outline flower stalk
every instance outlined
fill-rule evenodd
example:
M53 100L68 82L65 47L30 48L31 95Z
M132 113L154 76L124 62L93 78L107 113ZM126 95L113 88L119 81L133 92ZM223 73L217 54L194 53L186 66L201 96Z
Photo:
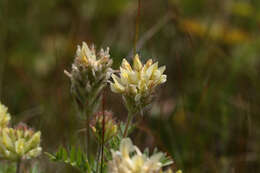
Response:
M86 111L86 154L89 161L90 151L90 130L89 126L90 122L90 114L89 116L88 111Z
M20 172L21 170L21 166L22 160L18 160L16 164L16 173L22 173Z
M106 131L105 126L105 95L103 91L102 106L102 114L103 118L102 123L102 137L101 152L101 173L103 173L103 168L104 156L104 152L105 136L105 129Z
M127 121L124 131L123 137L126 138L128 134L128 130L130 126L131 127L132 122L133 118L134 117L132 113L129 112L128 114Z

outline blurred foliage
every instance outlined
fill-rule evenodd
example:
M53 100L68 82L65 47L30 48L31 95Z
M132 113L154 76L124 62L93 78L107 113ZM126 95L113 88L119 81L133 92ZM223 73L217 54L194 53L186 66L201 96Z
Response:
M15 163L11 164L9 163L8 165L5 161L4 163L1 163L0 166L0 173L16 173L16 165ZM26 172L31 173L41 173L41 170L40 172L38 164L34 163L34 165L29 168L26 168L26 166L22 167L21 171L22 169L22 171L28 173Z
M259 60L260 36L260 0L167 0L163 1L153 0L143 0L141 9L140 32L140 54L147 59L151 57L159 59L160 65L166 64L168 79L167 83L158 94L157 102L144 116L139 126L138 134L133 137L136 144L143 147L148 144L153 149L153 142L160 148L171 154L177 167L188 173L207 172L260 172L260 165L260 100ZM137 1L129 0L80 0L76 1L66 0L39 0L35 1L23 0L0 0L0 100L11 110L16 122L23 121L43 132L43 147L46 152L56 151L59 145L70 143L81 145L83 134L79 132L84 126L84 122L79 120L69 90L69 82L63 73L63 69L69 69L75 53L76 45L84 41L97 44L101 47L110 46L115 68L119 65L122 58L127 57L132 50L135 30L135 19L137 11ZM76 172L72 168L59 164L50 163L46 157L42 156L39 167L45 172ZM106 108L116 110L115 114L121 119L125 118L126 112L117 100L115 95L107 91ZM145 135L148 131L149 136Z

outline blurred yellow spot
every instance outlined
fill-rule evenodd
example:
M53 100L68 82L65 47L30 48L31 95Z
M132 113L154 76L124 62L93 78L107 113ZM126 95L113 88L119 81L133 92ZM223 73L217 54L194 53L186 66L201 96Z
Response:
M234 3L232 7L232 13L239 16L245 17L249 17L253 16L254 10L254 9L249 3L243 2L236 2L238 3Z
M207 37L213 40L222 42L226 44L236 44L244 42L250 40L249 35L245 32L239 29L230 27L225 24L222 23L217 21L212 24L209 24L205 22L199 20L193 19L194 20L188 19L181 19L179 23L179 27L181 31L187 32L192 35L200 37Z

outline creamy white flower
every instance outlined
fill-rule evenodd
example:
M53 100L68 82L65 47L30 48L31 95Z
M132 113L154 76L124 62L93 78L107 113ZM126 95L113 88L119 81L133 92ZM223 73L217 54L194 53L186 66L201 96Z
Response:
M40 143L41 133L39 132L34 132L23 125L24 126L18 126L20 127L14 129L12 128L4 128L0 130L0 158L2 158L8 160L9 160L30 159L39 155L40 155L42 148L40 147Z
M119 77L112 73L113 82L110 82L111 89L113 92L122 94L125 102L128 109L133 112L142 111L142 109L151 103L153 99L153 95L156 87L163 83L167 81L167 77L164 73L166 66L158 67L158 62L154 63L151 58L143 65L140 60L138 53L134 59L132 68L126 59L123 59L120 69Z
M105 49L107 50L105 52L102 48L99 53L100 54L96 54L96 51L94 47L90 48L88 46L84 41L81 46L78 45L76 53L76 61L77 61L82 65L90 68L94 70L95 71L101 70L105 64L106 67L107 63L111 63L108 61L112 61L110 59L109 48Z
M153 155L149 157L142 153L141 152L137 147L133 145L131 140L128 138L124 138L121 142L119 151L113 151L112 149L112 155L113 159L109 162L109 173L160 173L162 168L162 164L160 161L163 155L162 153L158 153Z
M10 114L8 112L8 108L0 103L0 129L6 127L8 124L11 118Z
M134 59L133 65L133 69L126 59L123 59L122 64L120 68L120 77L117 77L117 76L113 74L112 76L114 83L111 83L111 90L116 93L129 94L137 95L136 96L136 100L140 100L138 99L143 95L141 94L146 94L152 91L157 86L167 81L167 76L163 74L166 68L165 66L158 68L158 62L154 63L153 63L152 59L148 60L144 66L139 59L139 55L137 54Z

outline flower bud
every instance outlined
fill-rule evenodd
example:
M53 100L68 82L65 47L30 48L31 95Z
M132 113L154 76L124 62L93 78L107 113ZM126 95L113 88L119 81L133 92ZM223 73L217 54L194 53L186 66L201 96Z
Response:
M118 129L117 125L115 121L112 116L112 113L107 111L104 112L105 116L105 126L104 141L105 143L111 139L117 133ZM102 141L103 131L103 112L100 112L96 114L92 120L90 126L94 134L100 143Z

